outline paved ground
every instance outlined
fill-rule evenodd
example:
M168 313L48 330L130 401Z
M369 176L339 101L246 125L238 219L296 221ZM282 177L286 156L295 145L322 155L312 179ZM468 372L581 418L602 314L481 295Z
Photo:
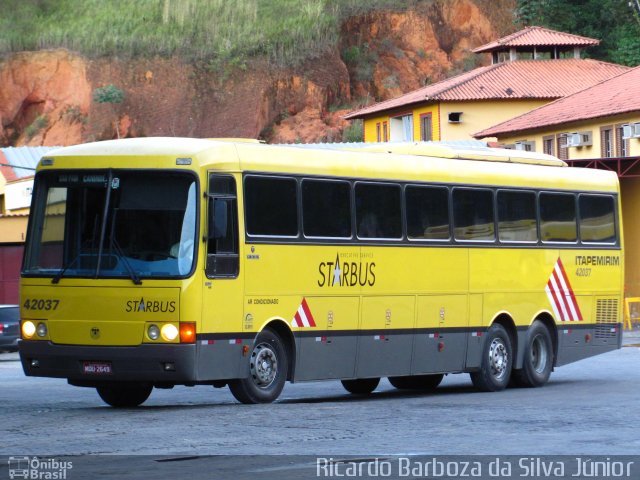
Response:
M0 455L147 454L151 455L270 454L328 455L415 454L635 454L640 451L638 396L640 389L640 332L635 331L624 338L629 347L563 367L554 372L548 385L540 389L511 389L498 393L480 393L473 390L468 375L449 375L435 394L416 394L397 391L384 380L372 396L365 398L351 396L335 381L287 385L277 404L249 406L237 404L227 389L177 387L172 390L155 390L147 403L139 409L115 410L103 405L94 390L68 386L63 379L24 378L16 354L0 354L1 405L0 428Z

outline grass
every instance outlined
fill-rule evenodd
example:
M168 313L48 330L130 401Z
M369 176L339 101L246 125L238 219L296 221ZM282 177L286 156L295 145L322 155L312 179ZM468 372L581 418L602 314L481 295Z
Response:
M337 43L342 19L350 15L363 13L380 8L404 9L414 0L270 0L3 0L3 12L0 18L0 53L62 47L91 56L114 55L132 56L179 55L188 60L233 61L241 66L246 59L261 57L278 64L295 64L310 56L319 55Z

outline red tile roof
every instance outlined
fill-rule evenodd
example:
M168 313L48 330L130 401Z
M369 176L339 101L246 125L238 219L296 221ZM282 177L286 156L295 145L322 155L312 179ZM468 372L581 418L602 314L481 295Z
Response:
M585 120L611 116L633 112L640 112L640 66L576 93L543 106L474 134L476 138L490 137L537 129Z
M514 99L557 99L571 94L628 70L625 66L607 63L589 59L555 59L551 60L521 60L496 64L479 68L391 99L351 112L344 117L348 119L362 118L377 113L424 102Z
M587 37L580 36L536 26L531 26L497 40L476 48L471 51L475 53L488 52L498 50L504 50L513 47L546 47L559 46L563 47L582 46L590 46L600 44L599 40Z
M15 174L14 170L9 166L9 163L1 150L0 151L0 175L8 182L14 180L18 178Z

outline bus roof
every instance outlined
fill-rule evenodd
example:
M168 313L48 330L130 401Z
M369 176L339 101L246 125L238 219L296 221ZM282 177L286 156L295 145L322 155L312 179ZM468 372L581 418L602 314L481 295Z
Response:
M601 170L568 168L566 163L552 156L536 153L467 145L459 146L429 142L389 143L383 144L325 144L321 146L305 145L270 145L235 139L205 139L162 137L148 137L88 143L49 151L46 158L74 157L78 161L58 162L52 168L104 168L108 165L117 168L148 168L175 165L175 159L188 157L194 159L191 169L209 169L235 171L266 172L409 181L455 183L611 191L618 191L618 181L615 173ZM159 157L167 161L158 163ZM94 162L88 163L90 157Z

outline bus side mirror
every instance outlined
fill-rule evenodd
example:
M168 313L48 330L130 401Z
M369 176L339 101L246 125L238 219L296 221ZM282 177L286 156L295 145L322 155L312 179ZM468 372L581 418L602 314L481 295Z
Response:
M227 210L227 203L224 199L209 198L208 219L208 225L207 234L209 240L224 238L227 236L228 225Z

